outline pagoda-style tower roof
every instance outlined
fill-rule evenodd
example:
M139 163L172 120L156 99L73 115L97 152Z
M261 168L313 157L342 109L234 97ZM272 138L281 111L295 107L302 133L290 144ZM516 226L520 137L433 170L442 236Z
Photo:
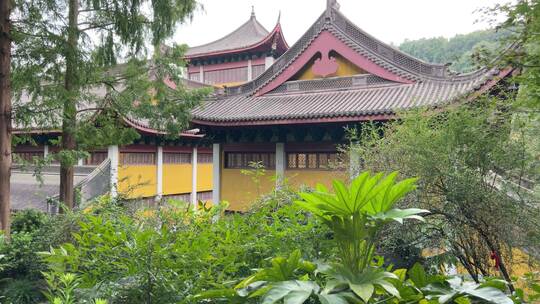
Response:
M193 122L200 125L217 126L230 126L296 124L332 122L355 122L369 120L386 120L394 118L396 112L417 107L435 107L464 98L472 98L490 89L500 80L511 73L512 69L483 68L469 74L455 74L449 71L445 65L431 64L413 57L375 38L359 28L342 14L335 0L328 0L327 9L295 44L276 60L272 66L250 82L238 86L226 88L222 95L193 111ZM340 62L346 62L349 69L354 71L347 74L340 73Z
M204 58L231 55L236 53L257 52L257 51L264 52L271 50L280 55L288 49L288 45L284 38L279 20L272 31L268 31L256 18L255 14L252 10L251 17L245 23L229 34L215 41L202 45L189 48L186 54L186 59Z

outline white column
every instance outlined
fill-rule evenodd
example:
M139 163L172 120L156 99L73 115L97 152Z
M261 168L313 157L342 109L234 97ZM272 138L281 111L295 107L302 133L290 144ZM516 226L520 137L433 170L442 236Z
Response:
M83 166L84 164L84 160L85 159L81 158L79 159L78 160L78 164L76 165L80 166Z
M156 199L157 201L161 200L161 199L163 195L163 147L158 145L157 149L157 153L156 162L157 166L156 171L157 176L156 181Z
M204 83L205 79L204 78L204 69L202 64L201 63L199 70L199 81L202 83Z
M221 145L218 143L214 143L213 146L213 191L212 196L213 204L217 205L219 204L221 200L220 192L221 162Z
M276 188L278 188L279 189L282 185L285 175L285 169L286 159L285 154L284 143L276 143L276 152L275 156L276 172Z
M117 191L118 177L119 155L119 147L116 145L112 145L108 147L108 157L110 160L110 191L112 198L116 198L118 194Z
M49 147L48 145L44 145L44 152L43 150L44 154L44 157L47 157L49 153Z
M192 156L192 181L191 200L191 204L194 211L196 211L197 207L197 178L198 158L198 151L197 147L193 147Z
M274 62L274 57L270 56L267 56L265 59L265 70L267 70Z
M252 70L252 61L253 60L249 59L247 65L248 63L247 68L247 81L251 81L253 79Z

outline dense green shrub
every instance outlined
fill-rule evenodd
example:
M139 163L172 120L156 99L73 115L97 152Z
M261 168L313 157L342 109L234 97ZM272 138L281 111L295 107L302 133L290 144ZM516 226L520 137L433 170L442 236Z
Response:
M332 255L332 250L328 243L328 231L315 219L290 203L297 196L284 189L260 200L253 209L246 213L223 214L223 206L197 212L188 211L173 202L156 210L143 210L133 215L118 206L125 203L104 198L85 209L79 223L79 231L73 234L74 241L43 254L51 267L51 273L73 273L79 278L78 293L81 298L104 298L113 303L175 303L201 291L215 286L213 282L223 282L251 274L252 269L264 266L267 258L275 254L289 255L298 245L302 247L307 258L315 259Z
M14 233L31 233L43 227L48 219L47 215L40 211L32 209L28 209L19 212L14 215L12 220L11 227L11 231Z
M11 242L6 242L4 238L0 238L0 287L0 293L3 297L1 303L36 303L44 299L41 291L45 285L42 272L48 270L48 266L36 252L48 250L52 246L57 246L71 239L71 232L76 230L75 223L78 217L78 213L71 213L55 216L51 216L36 210L26 210L16 213L13 218Z

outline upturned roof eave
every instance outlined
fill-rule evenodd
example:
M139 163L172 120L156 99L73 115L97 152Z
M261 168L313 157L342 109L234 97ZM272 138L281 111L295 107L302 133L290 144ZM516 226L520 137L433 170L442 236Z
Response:
M196 117L191 120L193 124L206 126L221 127L263 126L282 125L314 124L321 123L355 122L372 121L386 121L398 118L395 110L389 109L384 110L378 110L370 112L354 114L346 113L329 113L316 117L286 117L282 116L270 117L272 116L264 117L250 118L250 117L235 119L223 120L219 120L211 118L206 119L200 116ZM455 99L433 104L427 106L433 109L439 109L442 105L456 103L458 99L464 102L468 102L473 101L482 95L487 93L497 85L502 80L512 75L515 70L513 67L508 66L500 70L493 68L499 72L484 80L482 85L456 97ZM299 98L303 95L299 93ZM259 99L265 97L255 97Z
M278 23L270 33L265 37L259 41L253 44L246 46L238 48L229 49L217 51L202 53L188 54L184 56L185 59L190 60L200 58L221 56L231 54L243 52L247 52L262 46L267 43L271 43L275 36L278 35L279 40L277 41L282 43L284 49L288 49L289 46L284 37L280 23Z

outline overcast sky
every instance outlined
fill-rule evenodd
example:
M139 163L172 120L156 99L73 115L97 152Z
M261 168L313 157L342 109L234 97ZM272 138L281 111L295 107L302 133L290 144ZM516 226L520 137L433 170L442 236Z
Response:
M359 27L385 42L399 44L405 39L414 39L439 36L449 37L489 27L486 22L477 22L481 15L475 11L480 8L492 6L496 3L503 3L503 0L339 0L342 12ZM324 10L326 5L326 0L198 0L203 4L204 10L197 11L192 22L188 24L180 26L174 38L174 43L186 43L190 46L195 46L216 40L229 33L249 19L252 4L255 8L257 18L269 31L273 28L281 10L281 22L287 42L291 45L301 36Z

